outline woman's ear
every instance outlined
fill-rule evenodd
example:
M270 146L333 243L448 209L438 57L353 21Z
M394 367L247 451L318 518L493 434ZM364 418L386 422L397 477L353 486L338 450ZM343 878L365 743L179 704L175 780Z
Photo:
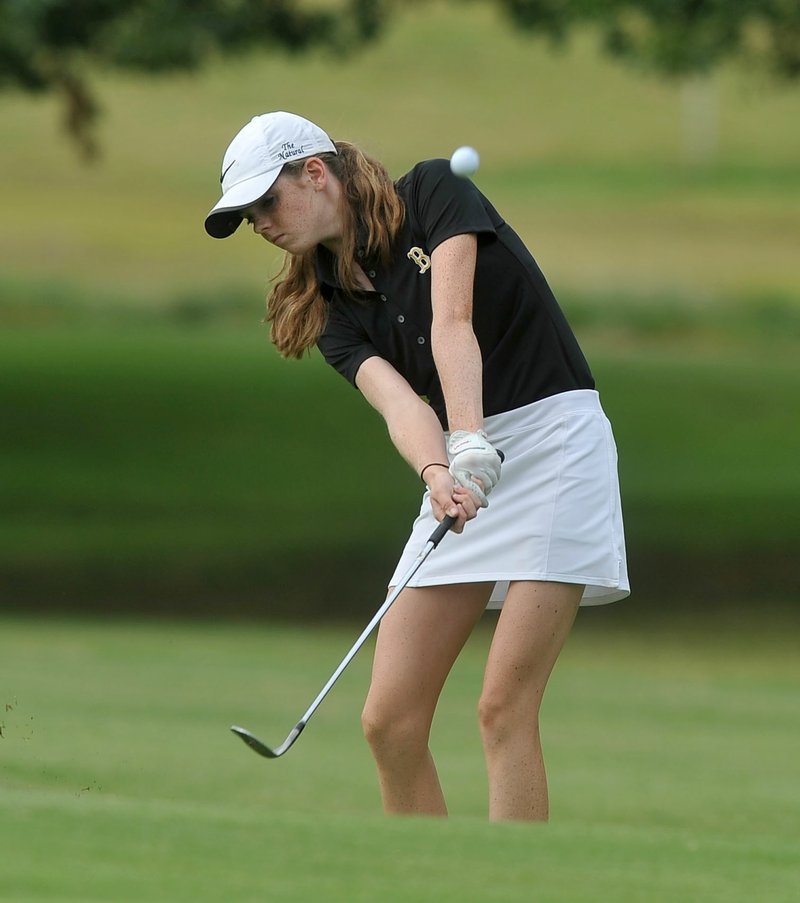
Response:
M305 162L305 172L307 176L316 190L320 190L326 186L328 172L324 164L320 158L316 157L310 157Z

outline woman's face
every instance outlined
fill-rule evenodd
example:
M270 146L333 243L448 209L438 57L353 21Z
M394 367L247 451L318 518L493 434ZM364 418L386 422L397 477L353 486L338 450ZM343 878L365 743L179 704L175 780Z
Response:
M338 211L339 186L321 161L311 157L298 174L283 172L267 193L251 206L242 211L242 218L252 226L255 233L282 250L295 254L302 254L321 243L335 250L341 240L341 218Z

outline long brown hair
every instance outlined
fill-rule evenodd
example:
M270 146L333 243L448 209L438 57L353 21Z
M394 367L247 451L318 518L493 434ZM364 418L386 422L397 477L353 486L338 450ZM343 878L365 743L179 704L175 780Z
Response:
M342 223L343 227L341 253L337 259L337 275L340 285L348 292L355 292L359 287L354 270L358 241L359 226L363 224L367 232L367 257L377 257L385 265L390 262L392 244L403 222L404 206L384 166L349 142L334 142L338 152L318 155L342 185ZM325 327L327 318L327 303L323 297L317 277L315 261L316 251L312 250L300 255L286 253L283 265L267 298L267 320L270 324L270 338L283 357L298 359L315 343ZM304 160L284 165L283 173L298 175L303 170Z

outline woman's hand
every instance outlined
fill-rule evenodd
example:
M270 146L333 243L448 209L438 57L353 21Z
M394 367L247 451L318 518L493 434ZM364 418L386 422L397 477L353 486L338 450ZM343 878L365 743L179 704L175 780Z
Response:
M418 474L423 469L422 476L431 493L431 504L434 515L440 523L448 513L455 518L454 532L462 532L466 521L475 517L481 504L480 498L459 483L451 474L446 463L448 459L443 442L442 426L432 408L418 396L405 379L385 360L376 355L364 361L357 374L356 384L364 396L385 418L391 439L402 456ZM481 482L481 474L471 473L477 489L485 493L486 488Z
M491 445L485 432L481 431L473 432L458 430L451 433L448 449L451 459L450 471L459 484L468 488L477 499L481 507L488 507L487 497L500 479L503 455Z
M451 529L456 533L461 533L466 522L476 517L478 511L481 506L479 499L470 491L456 482L451 474L445 467L438 465L427 470L426 475L426 482L429 488L431 505L435 518L440 522L448 515L455 517L456 521Z

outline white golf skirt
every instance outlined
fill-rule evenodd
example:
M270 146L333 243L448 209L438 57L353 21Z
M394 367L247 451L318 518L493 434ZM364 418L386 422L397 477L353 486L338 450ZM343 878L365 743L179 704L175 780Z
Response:
M491 442L505 453L501 479L489 497L489 507L479 511L476 519L468 522L462 534L447 533L407 585L418 587L475 582L495 583L488 608L501 608L511 581L552 581L586 585L581 605L600 605L620 600L630 594L617 468L617 453L611 426L601 407L597 391L575 389L511 411L486 417L484 427ZM410 537L388 586L393 586L403 577L437 525L426 491Z

